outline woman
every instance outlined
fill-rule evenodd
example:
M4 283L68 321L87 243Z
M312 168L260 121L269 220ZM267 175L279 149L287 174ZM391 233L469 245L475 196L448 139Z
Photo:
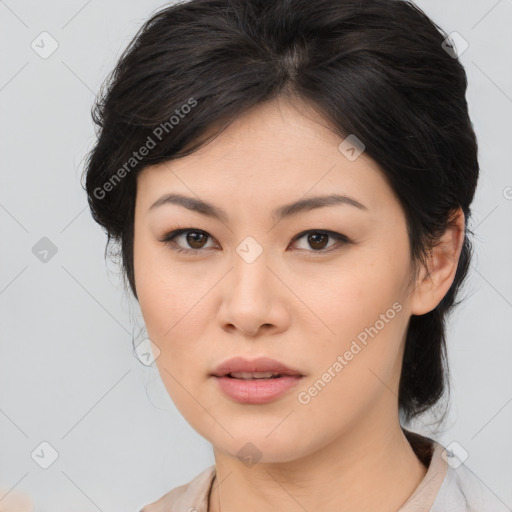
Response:
M275 0L194 0L165 8L146 22L119 60L93 113L100 133L86 164L86 188L93 217L120 246L127 283L140 305L159 372L173 402L193 428L212 443L216 462L191 481L143 508L144 512L168 511L315 510L346 512L508 510L461 463L461 454L402 427L439 403L446 393L445 321L468 270L471 250L467 224L478 178L477 143L467 109L465 72L445 34L411 3L395 0Z

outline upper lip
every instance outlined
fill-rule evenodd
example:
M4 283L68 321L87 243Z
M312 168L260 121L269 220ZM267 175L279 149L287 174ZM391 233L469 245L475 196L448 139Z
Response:
M279 361L266 357L261 357L251 360L240 357L235 357L226 360L216 367L212 374L214 376L221 377L233 372L246 372L250 373L259 372L266 372L270 371L276 374L287 375L303 375L299 371L288 367Z

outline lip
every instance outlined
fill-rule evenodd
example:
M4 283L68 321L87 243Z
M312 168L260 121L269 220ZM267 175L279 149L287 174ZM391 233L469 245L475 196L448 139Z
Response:
M218 377L222 377L230 373L237 372L265 372L269 371L284 375L288 375L303 376L300 371L288 367L279 361L266 357L260 357L255 359L249 360L242 357L235 357L222 362L212 373L212 375Z
M218 366L211 375L218 384L221 391L236 402L247 404L262 404L270 402L282 396L295 387L304 376L297 370L288 367L282 363L273 359L262 357L250 360L240 357L236 357L225 361ZM230 373L239 372L267 372L265 371L281 374L280 378L266 378L250 380L234 378L226 376Z
M229 397L237 402L244 404L264 404L273 401L287 393L296 386L303 377L298 375L290 375L277 378L246 380L234 378L226 376L220 377L212 376L217 382L221 391Z

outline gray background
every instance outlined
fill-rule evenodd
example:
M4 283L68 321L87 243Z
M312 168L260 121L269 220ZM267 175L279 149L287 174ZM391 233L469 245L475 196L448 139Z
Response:
M0 224L3 242L0 254L0 488L21 490L33 496L36 511L134 511L190 479L214 461L210 444L196 433L178 413L162 385L156 367L144 367L132 352L132 333L143 325L136 301L124 294L117 267L103 258L106 236L90 215L80 181L84 157L95 139L89 111L98 88L137 29L163 2L76 0L65 2L0 0L0 65L1 153ZM446 32L458 31L470 45L460 57L468 72L470 112L479 141L482 173L474 206L475 255L466 291L468 298L450 319L448 332L453 388L451 416L437 437L444 445L457 441L469 454L466 464L511 508L512 412L511 338L512 298L512 189L510 120L512 113L512 0L433 0L417 2ZM43 30L49 32L60 46L45 60L30 47ZM30 455L46 440L60 455L48 469L42 469ZM46 236L58 251L43 263L33 252L33 247L47 247ZM425 418L415 426L424 434L433 435Z

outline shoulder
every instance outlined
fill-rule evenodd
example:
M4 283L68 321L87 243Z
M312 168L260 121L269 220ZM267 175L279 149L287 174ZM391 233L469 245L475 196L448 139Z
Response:
M447 463L447 468L445 477L437 495L432 508L430 512L444 512L447 510L454 512L510 512L510 509L469 467L464 464L451 452L441 447L443 457Z
M215 475L215 465L211 465L200 473L189 482L180 486L174 488L155 502L145 505L139 512L207 512L208 506L208 498Z
M406 436L418 457L427 468L425 476L409 500L400 508L398 512L415 512L419 511L440 512L512 512L510 508L493 492L492 485L487 484L464 463L465 457L458 458L455 452L459 451L454 444L453 450L432 439L410 431L404 430Z

